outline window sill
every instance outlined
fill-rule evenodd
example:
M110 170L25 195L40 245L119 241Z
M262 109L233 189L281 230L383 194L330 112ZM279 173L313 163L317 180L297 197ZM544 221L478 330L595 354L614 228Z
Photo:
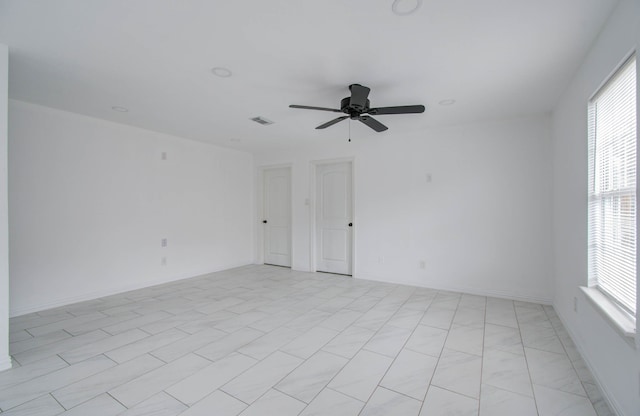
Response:
M613 326L621 335L625 337L627 341L635 345L636 328L636 324L635 320L621 310L608 298L597 289L596 288L580 287L588 299L595 307Z

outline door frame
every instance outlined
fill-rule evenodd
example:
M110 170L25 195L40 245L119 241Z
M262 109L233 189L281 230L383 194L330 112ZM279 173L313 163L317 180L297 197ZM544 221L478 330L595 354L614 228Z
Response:
M309 244L309 257L310 261L309 268L310 272L317 272L317 216L317 171L319 166L341 163L350 163L351 167L351 201L352 199L351 210L352 220L354 224L352 228L351 249L351 277L355 279L356 273L356 240L357 226L356 209L355 164L355 157L340 158L316 160L310 161L309 174L309 197L311 201L309 209L309 235L310 239Z
M264 242L265 234L262 222L264 215L264 203L265 191L264 187L265 171L286 168L289 170L289 174L290 184L289 182L290 210L289 226L290 234L290 248L291 264L290 268L293 269L294 250L293 237L293 166L289 162L288 164L279 164L259 166L257 170L257 179L259 186L257 186L256 205L256 220L255 224L256 230L256 264L264 264L265 257L264 252L265 246Z

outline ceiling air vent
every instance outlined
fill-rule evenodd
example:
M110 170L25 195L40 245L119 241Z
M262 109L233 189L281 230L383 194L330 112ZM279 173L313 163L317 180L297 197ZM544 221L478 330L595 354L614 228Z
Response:
M269 125L274 123L274 122L263 117L258 116L258 117L251 118L251 120L262 125Z

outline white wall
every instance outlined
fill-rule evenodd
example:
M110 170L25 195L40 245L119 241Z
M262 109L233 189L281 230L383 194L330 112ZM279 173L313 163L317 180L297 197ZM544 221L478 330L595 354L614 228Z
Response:
M355 252L354 277L545 302L552 300L550 118L542 115L524 119L433 129L400 136L394 135L392 126L387 133L348 142L340 129L313 148L256 155L256 167L292 163L293 233L293 269L305 270L310 269L310 210L304 199L314 197L310 192L311 161L348 157L354 157L355 210L354 216ZM420 269L420 261L426 261L426 269ZM431 174L432 182L427 182L427 174ZM258 234L256 247L261 247Z
M608 399L619 415L637 416L640 408L640 353L615 332L583 296L578 287L587 285L587 100L629 52L640 45L638 30L640 26L640 2L636 0L622 0L600 35L579 71L561 98L553 115L554 193L554 259L555 289L554 306L579 348ZM578 313L573 311L573 298L578 297Z
M253 157L249 154L17 101L9 101L9 179L11 311L14 315L89 298L251 263L253 259ZM161 238L168 238L168 247L160 248ZM167 260L167 266L160 265L163 255ZM161 160L162 151L167 153L167 160Z
M8 242L8 180L7 175L8 171L7 164L7 116L8 94L8 46L0 44L0 371L11 367L11 362L9 354L9 327L8 323L9 311L9 268L8 263L9 259Z

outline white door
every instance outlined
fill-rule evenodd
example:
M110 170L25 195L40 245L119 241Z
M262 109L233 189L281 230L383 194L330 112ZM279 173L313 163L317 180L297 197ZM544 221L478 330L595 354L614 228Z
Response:
M316 271L352 275L352 269L352 166L351 162L344 162L324 165L318 165L316 169L316 187L317 193L316 204Z
M273 265L291 267L291 179L290 168L278 168L264 170L264 208L263 217L264 241L264 263Z

